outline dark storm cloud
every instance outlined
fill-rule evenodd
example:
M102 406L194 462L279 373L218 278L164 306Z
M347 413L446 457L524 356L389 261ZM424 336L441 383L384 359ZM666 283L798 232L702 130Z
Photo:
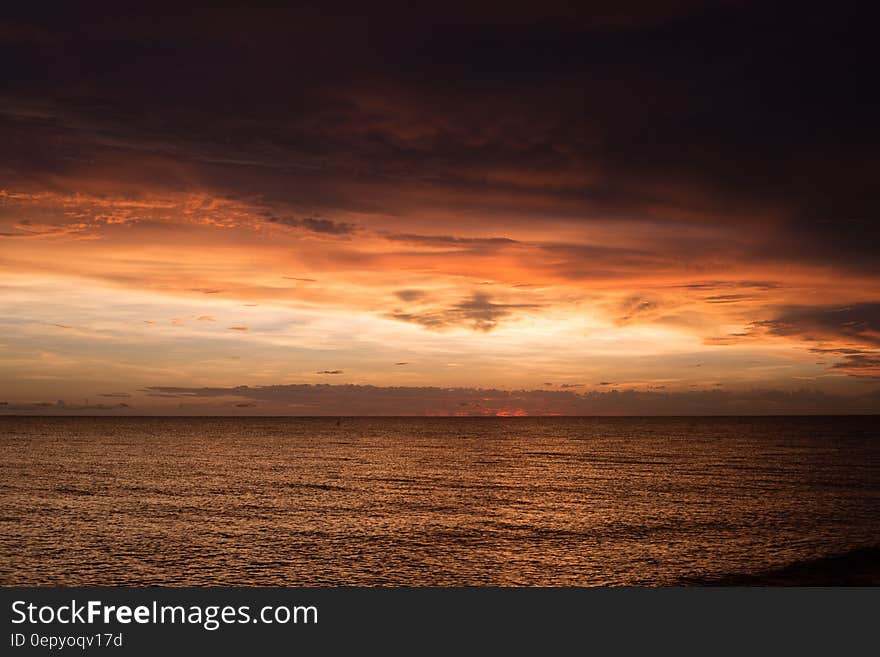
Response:
M38 187L71 185L72 178L176 188L205 188L234 197L258 197L327 210L404 212L407 193L425 206L476 211L499 226L515 211L526 210L535 221L633 218L656 223L697 222L743 230L760 226L768 233L743 256L757 262L776 260L876 271L878 234L876 185L877 115L872 59L874 28L857 3L653 2L505 4L504 9L478 2L354 6L334 13L301 6L295 9L201 9L197 11L89 12L73 4L43 16L21 4L7 8L0 32L0 59L4 83L0 128L7 184ZM341 236L355 229L350 223L300 218L299 228Z
M430 329L441 330L449 328L463 326L478 331L488 332L494 329L501 320L508 317L518 310L532 309L540 307L534 304L512 304L496 303L491 300L490 296L484 293L475 293L469 298L463 300L451 306L438 309L423 310L408 312L397 309L386 316L396 320L415 323Z
M719 389L679 392L650 391L628 390L580 393L568 390L530 390L510 391L490 389L420 387L386 387L324 384L320 385L287 385L223 388L151 387L155 394L184 396L209 400L219 408L230 398L258 402L262 412L298 415L452 415L456 414L483 415L512 414L518 411L533 415L591 415L622 414L645 415L803 414L878 412L880 397L875 392L853 397L843 397L810 390L785 391L773 390L723 391Z
M862 345L880 348L880 303L862 303L839 307L791 307L783 309L777 317L773 319L756 322L755 326L763 329L772 335L785 336L796 336L813 341L848 341Z

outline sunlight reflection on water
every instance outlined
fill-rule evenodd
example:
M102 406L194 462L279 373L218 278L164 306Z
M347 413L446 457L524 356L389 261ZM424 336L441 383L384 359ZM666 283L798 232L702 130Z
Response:
M336 420L332 418L0 418L1 584L128 585L551 585L670 584L687 577L747 572L880 542L880 451L876 418L632 418L457 419L369 418Z

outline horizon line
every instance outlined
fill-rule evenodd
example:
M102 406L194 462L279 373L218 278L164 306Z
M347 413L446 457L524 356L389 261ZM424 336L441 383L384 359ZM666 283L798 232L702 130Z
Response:
M707 413L702 414L612 414L570 415L559 414L509 415L290 415L222 414L189 415L175 414L82 414L66 413L62 414L6 413L0 412L0 418L10 417L27 418L145 418L206 419L214 418L261 419L388 419L397 418L408 419L515 420L538 419L629 418L649 419L654 418L769 418L816 417L880 417L880 412L868 413L770 413L724 414Z

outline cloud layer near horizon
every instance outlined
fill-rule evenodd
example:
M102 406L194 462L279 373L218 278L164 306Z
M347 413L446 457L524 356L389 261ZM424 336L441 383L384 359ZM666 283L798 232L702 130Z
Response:
M815 390L776 391L770 390L729 391L713 390L682 392L618 390L578 392L560 389L520 390L420 387L325 385L236 386L225 388L195 388L168 386L154 386L137 391L141 404L70 404L64 401L12 404L0 401L0 414L50 414L219 415L338 416L449 416L453 417L612 416L848 414L876 413L880 392L856 396L829 395Z

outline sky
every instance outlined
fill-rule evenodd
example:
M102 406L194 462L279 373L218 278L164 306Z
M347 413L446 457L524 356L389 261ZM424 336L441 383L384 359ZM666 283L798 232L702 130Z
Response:
M878 134L872 26L853 3L681 2L510 3L324 3L289 9L142 8L139 15L113 5L63 8L38 15L24 6L4 9L0 38L0 413L485 415L880 412L880 231L877 220Z

